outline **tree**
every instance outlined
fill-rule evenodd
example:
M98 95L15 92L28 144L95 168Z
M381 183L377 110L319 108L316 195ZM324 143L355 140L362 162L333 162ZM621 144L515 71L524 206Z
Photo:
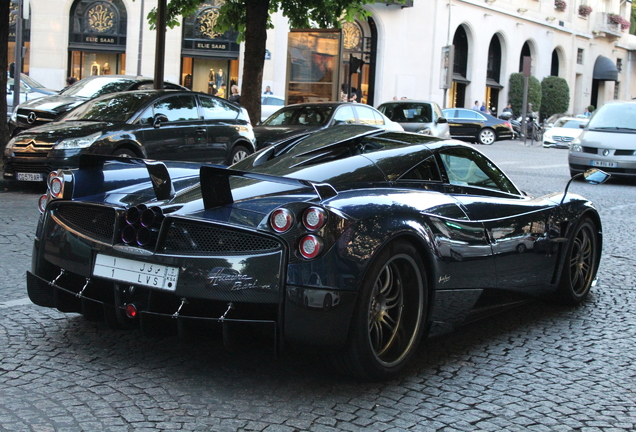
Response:
M247 110L251 119L261 119L261 92L266 48L267 28L274 28L269 16L279 10L287 17L292 28L339 28L342 21L351 21L355 18L369 16L369 12L362 7L366 4L374 3L374 0L226 0L220 9L216 27L219 31L236 30L239 34L239 40L245 41L245 49L241 95L241 103ZM205 0L171 0L166 9L167 26L172 28L179 24L181 16L192 14ZM157 10L153 8L148 17L151 26L156 22Z
M543 79L541 83L542 94L540 114L542 118L547 118L554 114L561 113L566 113L569 107L570 92L568 84L565 79L555 76L548 76Z
M524 81L523 73L513 73L510 75L509 86L509 101L512 105L513 111L519 115L522 113ZM531 75L528 79L528 86L527 103L532 104L534 112L541 107L541 85L537 78Z

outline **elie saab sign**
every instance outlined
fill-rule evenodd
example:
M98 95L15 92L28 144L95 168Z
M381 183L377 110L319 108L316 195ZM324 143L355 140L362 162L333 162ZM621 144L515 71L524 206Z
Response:
M188 16L184 20L184 25L182 47L184 56L201 56L220 57L232 59L237 59L239 54L239 45L237 42L237 33L229 31L227 32L220 32L216 25L224 0L209 0L200 5L196 12Z
M87 48L99 46L103 49L118 50L125 51L127 15L125 6L121 0L76 0L71 10L71 20L69 40L70 48Z

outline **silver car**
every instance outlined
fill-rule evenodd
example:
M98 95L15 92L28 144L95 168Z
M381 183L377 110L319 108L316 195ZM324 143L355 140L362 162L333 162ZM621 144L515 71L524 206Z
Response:
M592 167L600 168L614 176L636 177L636 101L629 102L621 101L613 101L606 103L594 112L580 136L573 141L570 147L568 158L570 173L572 177Z
M398 123L403 127L405 131L420 133L437 137L446 138L450 138L450 131L448 121L443 116L442 110L437 103L430 101L406 100L386 102L378 106L378 110L393 121Z

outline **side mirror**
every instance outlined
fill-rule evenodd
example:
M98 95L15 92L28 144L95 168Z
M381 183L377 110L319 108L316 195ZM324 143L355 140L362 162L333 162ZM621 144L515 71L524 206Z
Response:
M444 117L440 117L437 119L437 123L448 123L448 120Z
M168 122L168 117L163 114L155 114L155 115L153 118L153 127L155 128L159 128L163 122Z
M560 204L563 204L568 191L569 187L573 180L582 177L587 183L596 185L601 184L607 181L611 176L611 175L601 170L594 168L592 168L582 173L579 173L571 177L567 184Z

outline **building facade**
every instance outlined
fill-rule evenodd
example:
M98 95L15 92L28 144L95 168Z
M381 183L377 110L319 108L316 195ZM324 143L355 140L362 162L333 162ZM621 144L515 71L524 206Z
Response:
M375 106L394 97L433 100L444 106L471 107L475 101L485 101L489 107L504 107L507 101L510 74L523 71L524 58L529 57L528 72L540 81L547 76L556 75L567 80L570 88L570 113L581 113L590 104L597 106L611 99L631 99L636 93L633 52L636 47L635 37L627 32L632 2L623 0L410 0L403 4L387 0L367 6L370 18L343 24L342 28L318 32L291 28L281 13L273 16L274 29L268 31L263 88L267 86L288 101L338 99L342 90L352 92L354 87L362 102ZM22 69L50 88L62 88L68 76L83 77L96 74L123 74L153 76L155 60L155 31L150 30L145 16L157 0L29 0L29 19L24 21L22 36L26 50ZM166 32L165 79L198 91L227 96L229 85L241 82L242 46L236 42L236 34L215 32L214 26L223 0L208 0L191 16L184 18L181 25ZM9 62L13 61L15 30L10 31Z

